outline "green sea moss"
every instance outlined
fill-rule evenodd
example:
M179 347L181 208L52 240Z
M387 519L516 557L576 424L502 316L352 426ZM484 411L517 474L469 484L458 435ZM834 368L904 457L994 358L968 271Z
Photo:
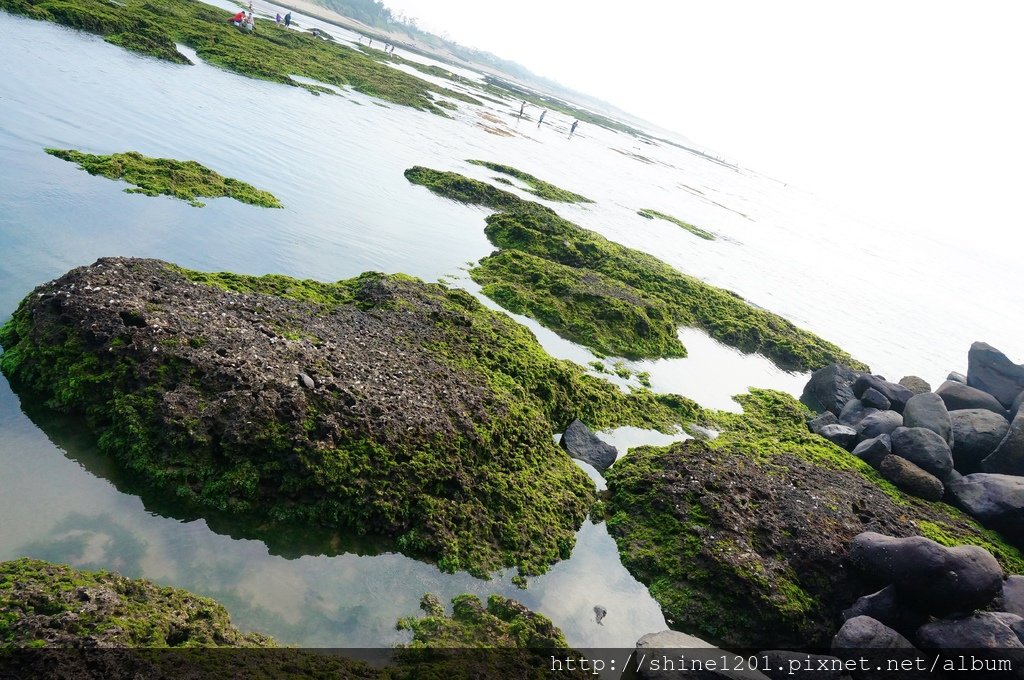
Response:
M479 160L467 160L468 163L485 167L493 171L505 174L520 180L529 186L528 191L541 198L557 202L576 203L593 203L593 201L583 196L556 186L511 166Z
M770 390L754 390L738 399L745 409L742 414L706 410L694 420L719 432L714 439L635 449L606 473L610 494L607 502L609 531L617 542L625 566L649 588L673 626L730 646L823 645L834 631L834 616L867 590L843 560L853 535L872 529L895 535L923 534L946 545L975 544L990 550L1009 574L1024 569L1021 553L956 509L941 503L931 503L903 494L859 459L806 429L807 409L790 395Z
M195 50L199 57L213 64L250 77L296 86L304 86L291 79L292 73L339 87L350 87L359 92L391 102L443 115L444 111L434 103L432 95L439 94L461 101L479 103L475 98L431 83L388 66L383 56L371 56L350 47L281 26L269 21L257 20L255 33L247 33L231 25L225 10L192 0L125 0L115 3L102 0L0 0L0 9L101 35L107 41L137 52L180 64L191 63L176 48L175 43L181 43Z
M616 244L561 217L545 206L525 200L491 185L453 173L416 166L405 171L406 178L440 195L466 203L482 205L500 211L487 217L485 231L492 243L503 250L527 253L542 261L530 260L535 270L547 266L542 281L561 279L562 266L577 269L584 275L593 274L615 282L620 293L629 292L633 299L659 301L678 325L700 328L719 341L747 352L759 352L784 369L811 370L836 362L862 370L868 368L834 344L796 326L788 320L747 302L734 293L705 283L694 277L683 274L651 255ZM538 308L559 290L533 292ZM593 339L605 336L600 329L594 328L588 333ZM631 355L645 356L643 347L634 347Z
M642 209L638 211L638 215L645 218L650 219L658 218L672 223L705 240L717 240L714 234L670 215L650 209Z
M38 643L53 644L56 639L68 645L90 638L107 646L177 648L186 647L274 647L271 638L255 633L243 634L231 625L227 611L217 602L180 589L158 586L148 581L126 578L118 574L106 572L84 572L66 566L23 558L0 563L0 647L33 647Z
M46 153L73 163L93 175L101 175L110 179L123 179L136 187L125 189L126 193L139 193L149 196L168 195L185 201L196 207L205 206L198 198L230 197L241 202L264 207L275 208L283 207L277 198L242 181L224 177L212 170L194 161L180 161L172 159L147 157L135 152L117 153L110 155L94 155L72 150L46 148Z
M557 264L517 250L504 250L482 260L479 266L471 270L472 279L481 285L483 293L514 313L526 314L566 338L606 354L636 359L686 356L686 349L679 340L671 310L659 299L650 297L615 280L593 272Z
M174 495L186 506L291 523L304 522L379 536L406 554L435 562L445 571L466 570L481 577L498 567L517 566L523 574L543 573L550 563L567 557L593 500L592 482L553 443L550 436L577 417L596 429L626 424L670 430L692 418L699 408L689 400L640 390L628 395L573 364L549 357L529 331L502 314L488 310L467 293L405 277L370 274L334 284L292 279L189 272L151 260L102 260L96 267L80 269L30 295L0 331L0 366L18 391L28 391L54 408L84 414L101 448L140 481ZM292 373L239 367L235 362L238 338L248 337L246 350L277 366L294 360L333 387L307 394ZM440 402L409 430L383 406L409 381L421 386L400 400L413 409L417 389ZM357 359L341 374L317 348L329 344ZM387 346L367 345L366 332L353 335L352 328L389 328ZM146 307L135 309L136 280L156 281L156 293L145 285ZM50 299L71 295L60 322L52 316ZM405 354L402 362L371 360L376 351ZM237 319L243 308L260 317L255 326ZM267 326L288 330L256 342ZM149 315L157 315L169 335L148 324ZM206 319L227 317L226 326L195 317L201 307ZM110 309L110 298L127 309Z

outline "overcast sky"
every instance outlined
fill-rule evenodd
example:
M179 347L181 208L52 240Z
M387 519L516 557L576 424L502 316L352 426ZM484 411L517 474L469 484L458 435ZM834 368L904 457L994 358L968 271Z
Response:
M860 0L853 2L734 0L634 0L614 3L601 0L519 0L502 4L475 0L384 0L388 6L420 20L420 26L521 63L540 74L599 97L770 175L885 215L893 222L922 230L938 228L949 234L980 220L988 231L1000 226L1019 235L1023 221L1013 212L1024 183L1024 77L1024 1L948 2L929 0Z

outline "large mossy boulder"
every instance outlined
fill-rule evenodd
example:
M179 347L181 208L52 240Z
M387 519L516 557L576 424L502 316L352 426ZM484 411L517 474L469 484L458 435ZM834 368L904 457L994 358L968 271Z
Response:
M63 565L24 558L0 563L0 647L161 647L274 647L274 641L258 633L244 634L232 625L227 611L218 602L176 588L162 587L141 579L132 579L110 572L85 572Z
M479 575L506 565L534 574L571 552L577 530L593 503L593 483L553 442L551 435L577 417L597 427L668 419L690 407L686 399L624 394L578 367L546 355L529 332L505 316L486 309L468 294L398 275L369 274L332 284L273 276L259 277L189 272L160 261L111 258L75 270L29 294L0 333L0 365L16 389L63 410L84 415L104 451L136 478L174 495L177 503L255 515L265 519L307 522L384 537L406 554L435 561L445 570L465 569Z
M841 611L862 594L878 586L846 566L850 542L858 533L873 531L901 537L923 534L945 545L977 544L994 553L1009 573L1024 567L1020 553L950 506L922 501L901 493L864 462L806 429L807 410L790 396L778 392L757 390L738 399L745 408L742 414L715 412L705 416L721 433L712 441L687 440L664 448L636 448L609 470L609 530L616 539L626 568L647 585L674 626L724 646L755 648L822 646L829 642Z

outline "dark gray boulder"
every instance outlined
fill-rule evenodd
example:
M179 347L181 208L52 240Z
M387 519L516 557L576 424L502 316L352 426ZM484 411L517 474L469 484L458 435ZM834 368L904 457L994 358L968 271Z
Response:
M882 623L888 627L907 637L911 637L921 625L928 621L929 617L900 599L898 591L894 586L890 585L875 593L858 598L850 607L842 612L841 616L843 621L859 616L868 616Z
M967 376L961 373L953 371L949 373L946 380L963 384L967 384Z
M998 604L998 610L1018 615L1024 617L1024 576L1020 575L1011 575L1003 582L1002 591Z
M883 458L891 453L891 438L887 433L882 435L861 441L852 451L853 454L873 467L877 467Z
M942 499L944 492L944 487L941 481L905 458L891 454L882 458L879 463L878 469L882 476L906 493L930 501L937 501Z
M617 457L617 449L603 441L587 428L579 419L572 421L560 438L560 446L567 451L570 456L588 463L602 473L614 463Z
M992 649L1013 650L1024 650L1024 646L1015 633L1000 617L991 612L977 612L966 616L943 619L926 624L917 631L916 638L922 648L936 650L988 650Z
M838 417L840 423L854 427L864 418L870 415L878 412L878 410L867 406L858 398L851 398L843 407L840 411Z
M1017 395L1024 391L1024 365L1015 364L1002 352L984 342L974 342L968 353L968 363L967 384L992 395L1005 407L1010 407Z
M1015 399L1011 405L1009 413L1009 417L1011 420L1016 417L1019 413L1021 408L1022 403L1024 403L1024 392L1020 392Z
M922 680L928 677L924 671L906 670L915 668L914 660L921 654L906 637L878 621L868 616L856 616L846 621L833 639L831 649L836 656L851 661L854 665L851 674L854 680ZM896 667L901 670L889 670Z
M929 383L917 376L905 376L899 380L899 384L905 387L915 394L920 394L930 392L932 391Z
M913 394L909 389L896 383L892 383L879 376L864 374L857 378L853 385L854 396L860 398L868 389L872 388L884 395L891 403L892 408L898 412L902 412L906 403Z
M857 535L852 542L849 557L851 563L857 568L881 581L893 584L902 598L925 613L940 616L955 612L970 611L987 606L1001 592L1003 572L999 564L988 551L978 546L968 545L948 548L921 536L895 538L872 532Z
M941 397L934 393L929 392L915 395L909 399L903 413L903 422L907 428L921 427L931 430L943 438L948 445L953 446L952 426L949 413Z
M954 440L952 450L955 468L965 474L981 471L981 461L995 451L1006 435L1009 429L1009 423L1001 416L987 409L963 409L949 412Z
M891 409L891 404L890 400L874 388L868 388L861 397L861 400L864 405L870 407L883 411Z
M810 431L816 434L820 434L821 428L827 425L839 424L837 416L829 411L824 411L808 421L808 427Z
M853 389L853 384L861 374L854 370L838 364L832 364L812 373L811 377L804 389L801 399L815 410L819 407L838 416L844 406L849 400L854 398Z
M904 424L903 417L894 411L889 410L887 411L879 411L868 415L859 421L855 427L860 439L867 439L876 437L885 434L890 434Z
M946 485L951 500L984 525L1001 531L1009 538L1018 542L1024 534L1024 477L1010 475L983 473L977 473L950 480Z
M868 616L857 616L846 620L833 639L831 647L833 651L842 650L892 649L910 650L915 648L907 639L891 628Z
M985 472L1016 475L1024 475L1024 413L1019 413L1009 426L1007 433L994 452L982 460L981 467Z
M856 444L858 439L857 431L853 428L846 425L838 424L823 426L818 434L841 447L848 450L852 450Z
M918 427L909 428L905 427L899 427L891 435L892 453L904 458L941 480L945 480L953 469L953 461L951 452L944 439L929 429Z
M762 673L773 680L784 680L796 678L805 678L817 680L839 680L843 675L843 668L842 661L837 657L782 650L769 650L758 653L757 657L763 657L766 663Z
M945 403L948 410L953 411L963 409L974 409L979 408L986 409L1007 418L1007 411L994 396L965 384L946 380L936 391Z

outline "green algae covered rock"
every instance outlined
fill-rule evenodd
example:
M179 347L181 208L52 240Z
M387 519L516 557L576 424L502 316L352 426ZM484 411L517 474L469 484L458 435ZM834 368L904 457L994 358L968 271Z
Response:
M707 240L717 240L714 234L675 217L652 209L642 209L638 211L638 215L647 219L652 219L656 218L668 221L688 231L698 237Z
M53 0L0 0L0 9L39 20L48 21L102 36L106 41L136 52L179 64L191 64L177 49L176 43L187 45L201 58L216 65L246 76L305 88L317 94L324 91L323 86L297 82L290 75L298 75L337 87L346 87L383 100L447 116L434 102L437 94L476 105L482 102L466 94L436 85L386 65L383 53L375 55L257 18L255 33L242 32L227 21L233 12L193 0Z
M46 148L46 153L73 163L93 175L101 175L110 179L123 179L136 187L125 189L126 193L140 193L149 196L168 195L186 201L197 208L205 205L197 199L227 196L244 203L271 208L283 207L276 197L239 180L225 177L194 161L180 161L172 159L146 157L136 152L117 153L110 155L94 155L72 150Z
M273 640L257 633L243 634L231 624L226 610L217 602L180 589L158 586L148 581L128 578L110 572L83 572L66 566L24 558L0 563L0 647L72 646L125 647L273 647Z
M658 318L668 314L673 324L703 329L717 340L746 352L760 352L785 370L811 370L836 362L864 371L866 366L832 343L799 328L786 319L754 305L731 292L700 281L643 252L621 246L558 216L553 210L485 183L453 173L416 166L405 171L408 181L425 186L437 194L466 203L486 206L499 211L487 218L486 235L502 251L485 259L470 274L524 312L563 336L581 342L598 352L608 351L610 330L605 319L565 313L580 304L601 303L587 300L589 292L577 282L588 276L599 282L606 300L614 299L616 308L626 305L634 308L622 316L633 322L620 324L614 347L626 357L682 356L681 345L666 338L662 330L652 343L649 333L657 324L638 323L644 316ZM532 255L525 273L500 260L508 250Z
M530 193L551 201L571 203L593 203L593 201L583 196L556 186L511 166L480 160L468 160L467 162L476 165L516 178L528 185Z
M155 260L109 258L75 270L29 294L0 333L0 367L23 397L44 400L54 408L84 415L101 448L137 479L173 495L181 504L287 522L306 522L379 538L409 555L437 562L444 571L467 570L480 576L503 566L518 566L524 574L539 573L571 552L577 530L595 500L591 480L553 443L552 435L577 417L595 429L626 424L666 429L699 411L693 402L643 391L628 395L570 363L550 358L525 328L476 302L468 293L398 275L369 274L332 284L273 276L192 273Z
M553 660L582 659L582 654L569 648L562 632L546 617L531 611L519 602L497 595L490 595L485 606L476 595L462 594L452 599L452 615L446 614L443 604L436 596L427 593L421 601L423 616L402 618L397 628L413 632L413 640L396 651L397 668L411 676L456 680L474 678L551 678ZM557 677L585 678L594 676L581 670L558 672Z
M874 531L900 537L922 534L945 545L974 544L991 551L1009 574L1024 569L1022 554L954 508L905 496L861 460L806 430L807 410L789 394L757 389L739 399L744 413L706 412L704 422L720 432L714 439L685 441L666 448L635 448L608 471L608 525L628 569L647 585L674 626L726 646L764 648L828 645L839 612L872 587L846 563L851 539L861 532Z

